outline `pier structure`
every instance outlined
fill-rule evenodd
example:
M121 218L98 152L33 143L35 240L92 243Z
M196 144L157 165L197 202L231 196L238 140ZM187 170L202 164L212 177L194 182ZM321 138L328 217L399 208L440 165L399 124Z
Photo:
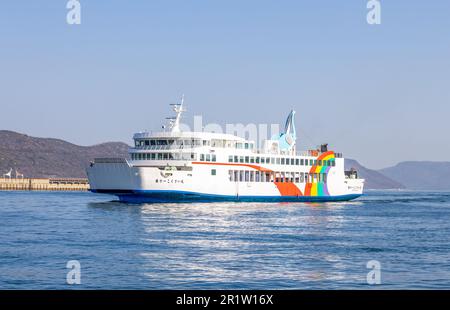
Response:
M89 190L89 184L87 179L81 178L22 178L18 178L2 177L0 180L0 190L21 190L28 191L26 190L41 191L85 191Z

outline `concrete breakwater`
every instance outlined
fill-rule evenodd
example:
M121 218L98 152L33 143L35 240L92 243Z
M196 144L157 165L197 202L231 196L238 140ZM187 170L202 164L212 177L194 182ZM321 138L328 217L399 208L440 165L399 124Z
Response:
M89 188L89 184L87 179L77 178L51 178L47 179L41 178L0 178L0 190L25 190L48 191L87 191Z

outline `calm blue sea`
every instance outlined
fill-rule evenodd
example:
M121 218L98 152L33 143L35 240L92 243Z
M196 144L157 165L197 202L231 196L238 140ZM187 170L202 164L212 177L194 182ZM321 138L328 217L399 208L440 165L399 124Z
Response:
M128 205L113 201L114 197L88 193L40 192L0 192L0 288L5 289L269 289L355 289L376 288L380 289L412 288L450 289L450 193L432 192L391 191L387 192L371 191L354 202L313 204L299 203L254 204L242 203L161 204ZM81 285L66 285L67 263L71 260L79 260L81 268ZM381 263L381 285L369 286L365 277L369 271L366 265L371 259Z

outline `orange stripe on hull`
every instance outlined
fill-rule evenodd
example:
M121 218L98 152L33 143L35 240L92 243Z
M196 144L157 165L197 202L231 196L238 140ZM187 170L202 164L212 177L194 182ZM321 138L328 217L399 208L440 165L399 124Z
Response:
M312 183L307 183L305 187L305 196L311 196L311 193Z
M282 197L283 196L302 196L301 190L293 183L275 182L275 184L277 187Z

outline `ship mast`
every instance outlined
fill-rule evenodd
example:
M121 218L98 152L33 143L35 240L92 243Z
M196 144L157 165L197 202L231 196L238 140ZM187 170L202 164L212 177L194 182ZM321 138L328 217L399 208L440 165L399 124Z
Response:
M186 111L183 106L184 102L184 95L183 93L181 100L182 101L178 104L170 104L173 106L173 110L176 114L176 116L171 118L167 118L170 120L170 128L172 133L177 133L181 132L180 125L181 117L182 113Z

